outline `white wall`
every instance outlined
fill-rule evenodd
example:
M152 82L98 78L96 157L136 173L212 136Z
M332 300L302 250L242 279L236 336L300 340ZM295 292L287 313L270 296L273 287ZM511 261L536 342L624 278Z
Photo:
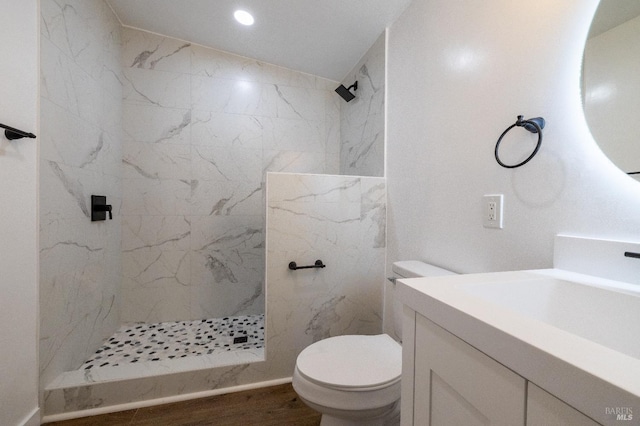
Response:
M455 0L415 0L391 29L388 44L388 118L387 167L389 206L388 262L413 258L424 260L461 272L477 272L551 267L552 263L553 236L560 233L640 240L640 185L613 167L596 146L585 123L580 100L580 68L585 39L598 0L538 1L533 5L505 0L474 2ZM543 116L547 121L541 151L529 164L514 170L500 168L493 156L495 142L503 130L514 122L519 113L528 117ZM504 193L504 230L482 228L481 197L492 193ZM505 159L513 156L516 143L530 147L533 135L516 128L504 146Z
M37 393L37 273L38 267L37 244L37 139L22 139L9 142L2 131L0 138L0 361L0 424L10 426L20 424L39 424ZM38 134L38 1L20 2L2 0L0 4L0 41L0 123Z

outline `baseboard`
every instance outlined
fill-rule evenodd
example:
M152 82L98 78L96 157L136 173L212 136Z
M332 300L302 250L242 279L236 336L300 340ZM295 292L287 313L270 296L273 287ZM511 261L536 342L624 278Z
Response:
M22 426L40 426L40 411L39 407L37 407L32 411L33 412L24 419L21 423L18 423Z
M219 389L210 390L192 393L135 402L91 409L44 416L41 423L46 423L73 419L123 411L159 405L225 394L238 392L291 383L292 377L278 379ZM40 423L25 423L24 426L39 426Z

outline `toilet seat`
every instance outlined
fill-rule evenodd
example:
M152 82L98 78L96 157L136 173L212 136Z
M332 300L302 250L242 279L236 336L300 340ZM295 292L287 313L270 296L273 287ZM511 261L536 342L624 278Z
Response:
M371 391L391 386L399 382L401 378L402 349L400 345L389 336L385 334L372 336L354 335L340 336L324 339L313 344L304 349L297 358L297 371L307 380L320 386L343 391Z

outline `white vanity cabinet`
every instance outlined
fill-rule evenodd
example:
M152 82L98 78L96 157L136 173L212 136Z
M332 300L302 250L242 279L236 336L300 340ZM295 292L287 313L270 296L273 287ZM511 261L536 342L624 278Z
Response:
M593 426L598 424L576 410L423 316L405 307L406 319L404 325L412 339L403 343L403 361L402 426L497 425L513 426L517 425L536 426Z
M415 381L413 401L414 413L413 425L464 425L471 426L488 424L510 426L523 424L525 413L526 380L422 316L416 314L415 335Z
M631 252L640 254L640 244L602 241L602 247L596 251L612 265L628 272L636 280L624 282L564 269L551 269L497 272L403 279L396 281L396 296L404 306L403 337L403 368L401 406L403 426L497 424L537 426L586 425L640 425L640 281L640 262L620 263L612 253ZM596 266L598 259L589 255L593 244L578 247L563 237L558 245L569 258L579 253ZM600 262L599 269L613 268ZM577 267L569 262L557 261L563 265Z
M540 426L559 425L582 426L595 426L599 424L572 407L547 392L529 381L528 385L527 412L527 426Z

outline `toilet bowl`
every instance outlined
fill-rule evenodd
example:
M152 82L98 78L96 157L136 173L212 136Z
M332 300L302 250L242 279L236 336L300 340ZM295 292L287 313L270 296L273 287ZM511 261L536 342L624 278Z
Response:
M383 425L384 419L390 416L396 408L400 393L401 361L401 346L386 334L372 336L354 335L339 336L325 339L308 346L298 356L292 382L296 392L305 403L323 414L321 426L348 425Z
M298 356L292 379L294 389L302 401L310 407L322 414L321 426L385 426L398 425L400 421L400 402L402 359L402 346L387 334L371 335L349 335L332 337L315 342L303 350ZM395 277L402 278L448 275L455 273L425 263L414 261L394 262L393 269ZM401 304L396 304L394 319L396 334L401 338Z

